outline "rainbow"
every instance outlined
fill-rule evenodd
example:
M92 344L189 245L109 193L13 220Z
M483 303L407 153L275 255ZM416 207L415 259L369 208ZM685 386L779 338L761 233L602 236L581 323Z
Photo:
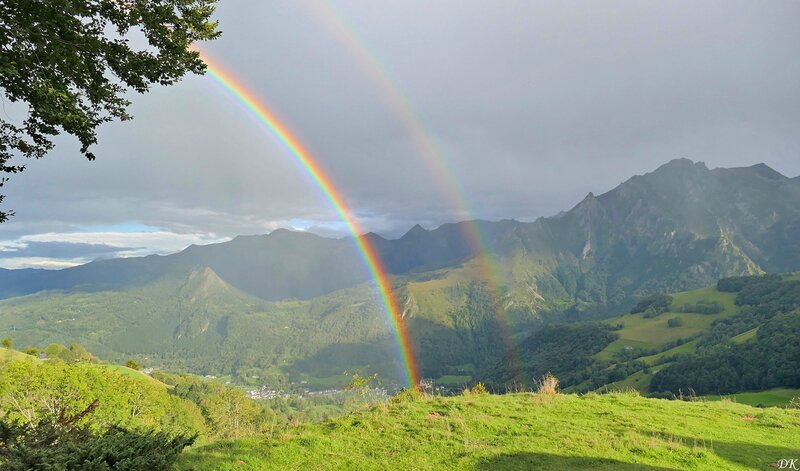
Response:
M322 23L359 64L379 91L391 110L407 130L430 172L435 176L449 205L460 219L465 220L461 225L463 237L469 246L481 277L498 300L500 299L500 287L505 285L505 275L497 262L490 256L490 244L480 226L479 222L470 209L470 205L449 162L438 146L419 115L415 111L410 101L404 94L377 57L346 21L331 8L326 0L301 2L305 7L318 21ZM511 335L511 323L501 304L498 311L494 313L502 332L511 364L519 376L522 370L520 359Z
M206 54L201 52L201 57L207 66L207 74L212 78L232 97L243 105L267 131L277 139L287 152L302 168L330 203L353 236L357 249L375 283L384 309L391 324L402 361L405 378L409 387L414 388L419 384L419 376L410 338L393 291L389 277L375 249L366 237L362 237L364 231L348 207L343 196L315 158L290 131L287 126L252 93Z

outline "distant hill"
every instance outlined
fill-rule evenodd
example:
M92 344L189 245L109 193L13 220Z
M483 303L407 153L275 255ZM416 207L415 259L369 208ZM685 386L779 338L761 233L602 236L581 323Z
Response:
M335 377L344 382L341 374L346 370L368 365L388 378L395 377L401 370L397 362L387 324L375 299L373 290L367 285L339 291L314 300L269 302L240 291L221 279L212 269L205 267L167 275L149 283L126 290L47 292L0 301L0 331L12 337L17 345L44 347L52 343L79 342L101 357L120 363L133 355L147 366L214 375L238 374L240 379L251 377L278 383L284 380L288 371L293 376Z

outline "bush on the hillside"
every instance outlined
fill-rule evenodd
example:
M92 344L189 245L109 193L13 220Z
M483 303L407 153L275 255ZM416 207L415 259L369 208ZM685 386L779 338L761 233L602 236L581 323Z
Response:
M137 363L134 359L130 358L131 359L128 359L125 366L129 368L137 371L141 368L138 362Z
M171 375L170 379L173 385L170 393L178 397L192 402L198 406L208 426L208 437L216 439L226 439L242 437L265 432L271 428L278 420L276 413L267 406L248 398L242 390L230 387L215 381L208 381L193 375Z
M674 328L679 327L683 325L683 321L682 318L678 317L674 317L669 319L668 318L667 325L669 328Z
M69 347L56 343L52 343L45 348L44 352L48 358L61 360L68 363L73 363L83 361L89 361L93 360L93 356L81 345L77 343L72 343Z
M484 395L489 394L489 392L485 385L481 382L477 382L472 388L467 388L463 391L463 395Z
M67 419L62 417L57 420L45 420L33 426L19 421L0 421L0 470L7 471L40 470L75 471L96 470L157 471L169 469L183 449L194 442L195 436L178 435L172 436L164 432L129 430L121 427L111 426L102 431L93 432L87 425L75 425L73 418ZM83 413L91 414L91 410L86 409Z
M664 294L655 294L642 299L631 309L630 313L634 314L639 313L644 313L645 317L654 317L668 310L673 301L672 296Z
M37 356L41 353L42 353L40 349L36 347L35 347L28 346L23 349L23 353L33 356Z
M537 393L545 395L554 395L558 393L559 380L549 372L536 382L537 386Z
M411 402L426 398L425 397L425 394L416 388L404 388L390 398L390 402L394 403Z

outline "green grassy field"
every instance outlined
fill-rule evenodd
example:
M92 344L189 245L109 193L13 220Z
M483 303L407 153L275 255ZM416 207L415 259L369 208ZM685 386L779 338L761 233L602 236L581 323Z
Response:
M704 396L705 400L718 400L727 399L734 402L755 406L765 407L782 406L788 404L792 399L797 398L800 400L800 389L775 388L770 390L754 392L745 392L721 396L714 395Z
M162 386L166 388L168 386L163 383L142 372L129 368L125 366L113 364L95 364L99 368L103 368L120 373L120 374L151 382L158 385Z
M406 469L522 470L533 469L566 470L584 469L645 470L737 470L764 469L778 460L798 457L800 446L800 410L760 409L731 402L688 402L648 399L629 394L539 396L531 394L510 394L500 396L480 395L410 400L389 404L331 421L302 426L274 436L216 443L185 452L178 463L177 470L203 470Z
M623 328L617 332L620 338L610 344L595 356L599 359L610 359L618 352L628 347L635 348L657 348L669 342L690 336L707 329L714 321L736 314L736 308L734 304L735 293L726 293L717 291L714 287L709 287L691 291L673 294L672 309L652 318L647 318L641 313L623 315L606 320L607 324L613 325L622 324ZM725 307L722 312L715 314L705 314L677 312L682 307L689 304L694 304L701 300L719 302ZM671 328L667 326L667 320L674 317L680 317L683 321L683 326ZM685 353L691 349L673 351L672 353ZM660 358L655 356L648 357L650 362Z
M8 361L11 361L25 359L31 359L37 361L42 361L37 358L22 352L16 350L10 349L0 348L0 365Z
M754 338L755 338L758 330L758 328L754 328L733 337L730 339L735 343L742 343Z
M118 372L118 373L162 386L166 389L168 386L146 374L136 370L134 370L125 366L107 363L92 363L96 368L109 370ZM46 361L19 351L0 348L0 365L11 360L21 360Z

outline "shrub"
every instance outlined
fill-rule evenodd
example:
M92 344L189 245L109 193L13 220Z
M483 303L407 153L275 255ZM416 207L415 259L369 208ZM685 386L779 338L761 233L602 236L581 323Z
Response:
M679 327L683 325L683 321L682 318L678 317L674 317L669 319L668 318L667 325L669 328L674 328Z
M0 470L22 470L41 469L71 471L94 470L158 471L170 469L182 450L194 442L195 436L176 435L172 436L164 432L146 431L135 431L113 426L99 432L94 432L86 425L76 426L84 414L91 414L93 410L88 408L77 416L67 419L62 416L55 420L44 420L35 425L14 421L0 421Z
M724 305L718 301L713 300L711 301L702 299L693 304L686 304L681 307L681 312L689 313L712 314L717 314L724 311Z
M631 309L630 313L634 314L637 313L643 313L650 317L654 317L661 313L666 312L669 308L673 301L672 296L663 294L655 294L642 299Z
M485 395L490 394L488 390L482 382L479 382L472 387L473 388L468 388L464 390L463 395Z
M415 388L402 388L398 393L391 397L390 401L393 403L412 402L423 398L424 394L419 390Z
M541 379L536 381L537 389L537 393L545 395L556 395L558 392L559 380L555 376L548 372Z

